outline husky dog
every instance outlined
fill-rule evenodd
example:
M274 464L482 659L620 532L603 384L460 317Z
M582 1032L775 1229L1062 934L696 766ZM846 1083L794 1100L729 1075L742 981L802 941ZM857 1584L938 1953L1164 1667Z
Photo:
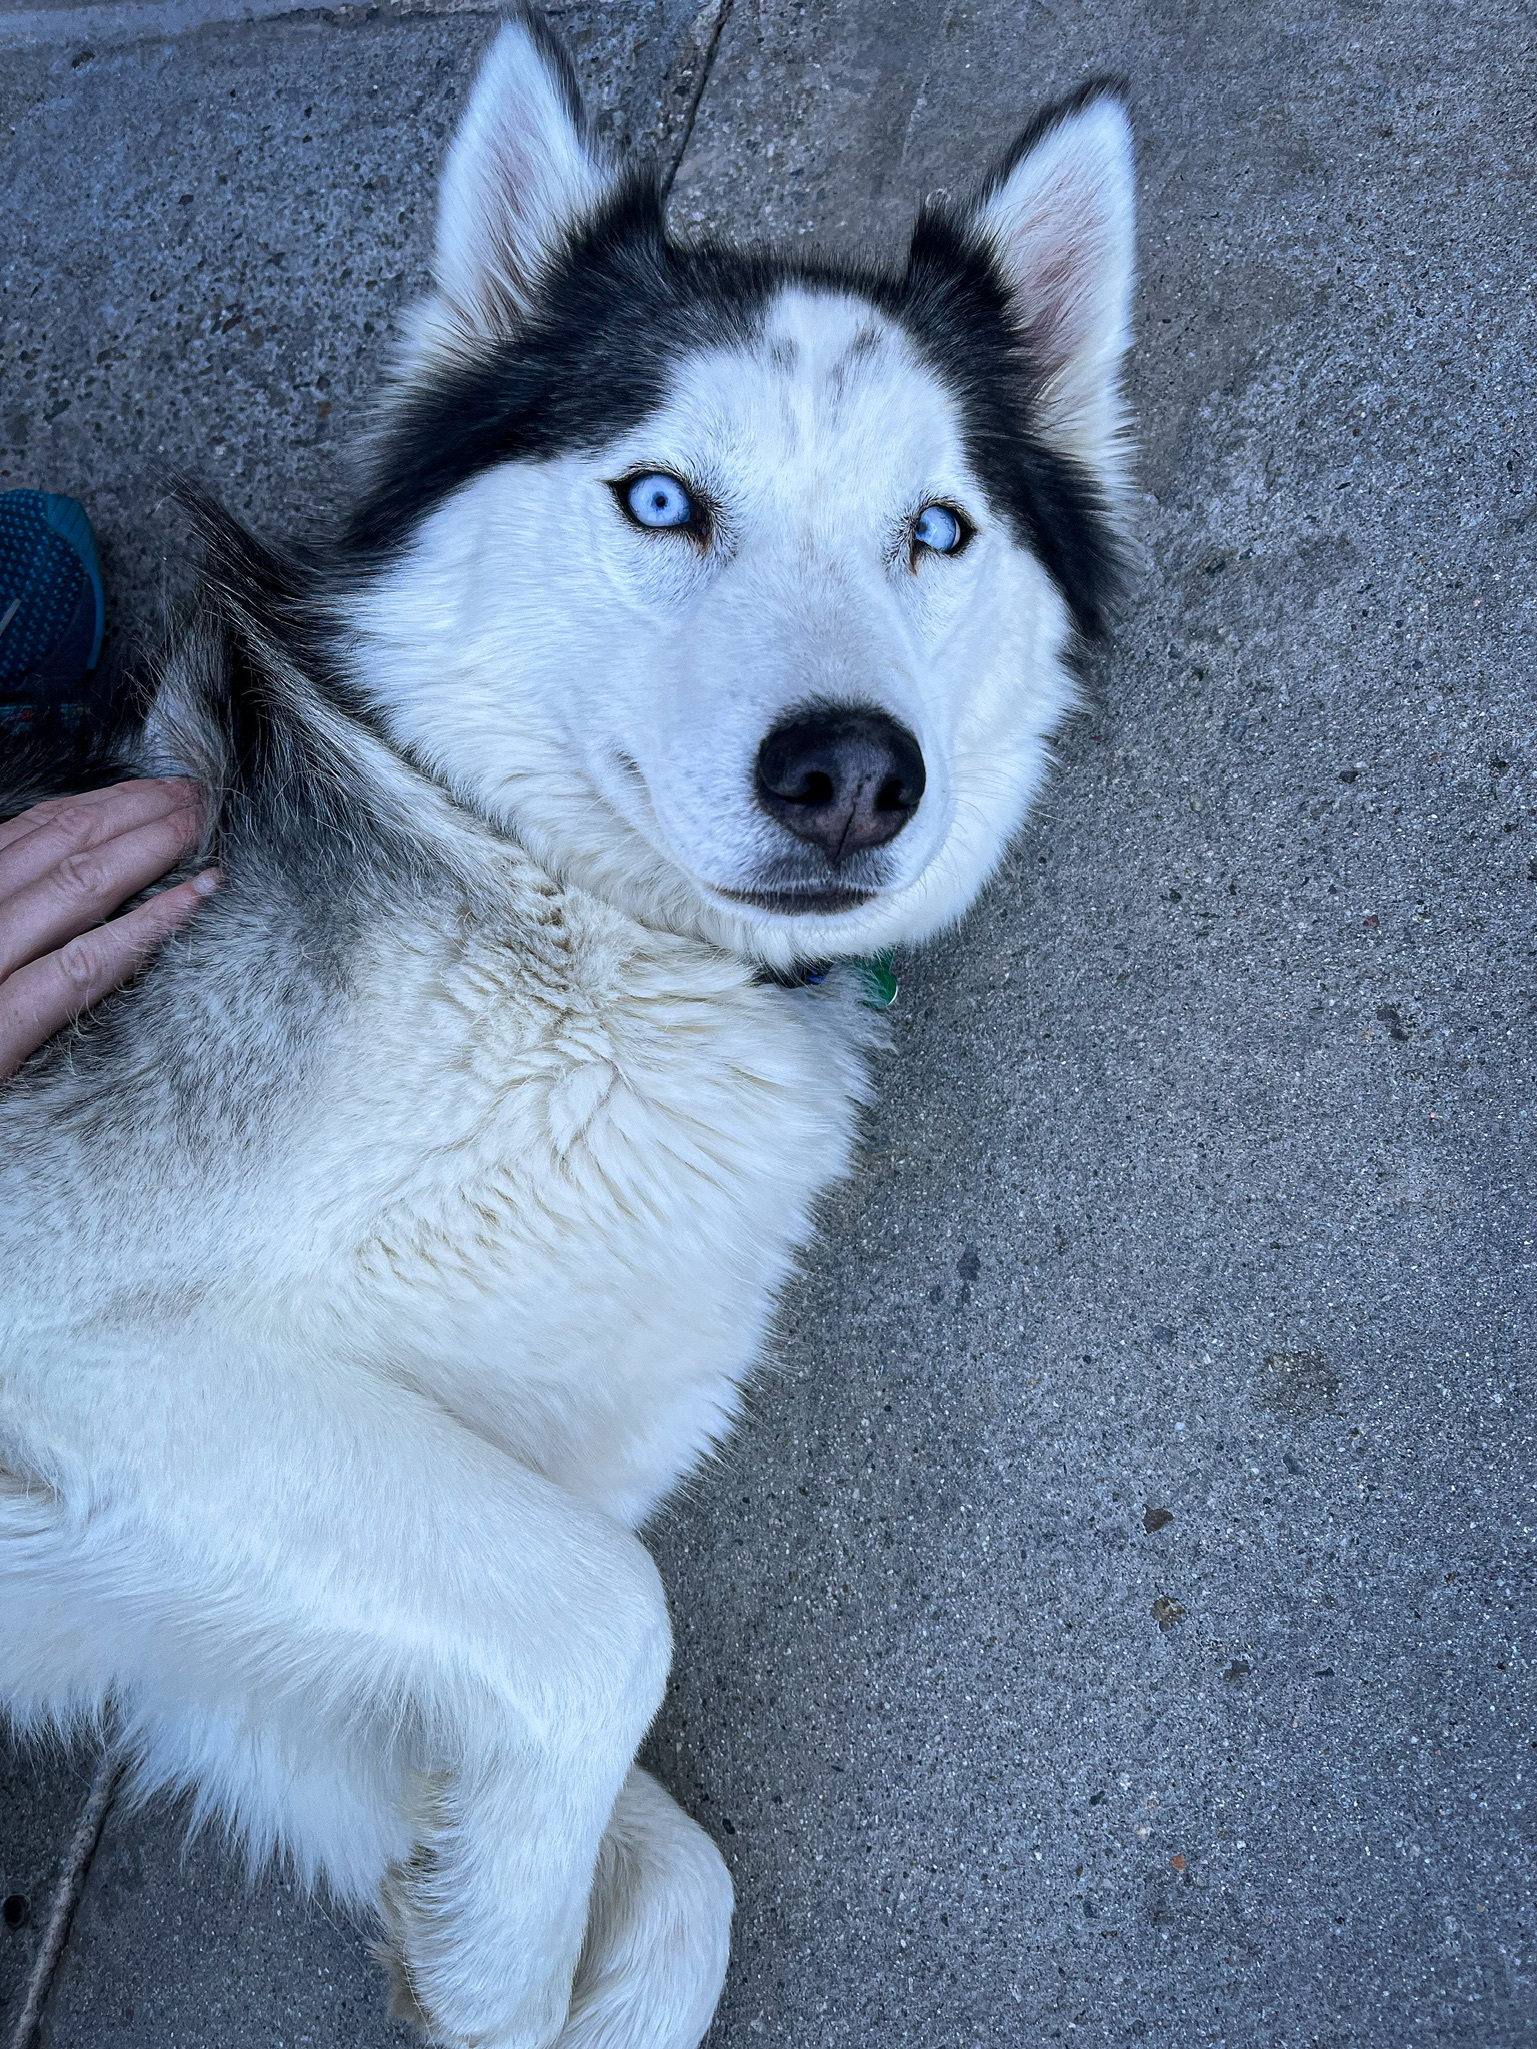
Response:
M1118 370L1127 335L1132 203L1128 122L1114 88L1093 84L1033 122L969 207L926 212L894 273L675 242L654 179L611 169L587 138L569 67L533 17L500 29L446 162L431 295L413 315L351 513L324 545L278 552L210 513L202 596L160 678L131 766L187 765L207 782L221 892L132 989L56 1040L0 1093L0 1690L23 1725L101 1717L144 1787L167 1786L376 1921L402 2004L436 2043L517 2049L692 2049L708 2026L725 1970L733 1889L715 1846L634 1761L669 1671L669 1624L659 1576L636 1531L728 1429L820 1192L848 1167L873 1025L852 963L956 921L994 867L1041 780L1045 737L1072 698L1071 650L1102 627L1123 477Z

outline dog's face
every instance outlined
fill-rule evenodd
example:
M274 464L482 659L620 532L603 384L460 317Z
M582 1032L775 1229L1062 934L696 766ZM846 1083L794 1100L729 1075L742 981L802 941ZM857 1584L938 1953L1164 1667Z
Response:
M398 742L554 869L649 920L714 938L772 963L862 953L928 933L963 910L991 869L1040 780L1044 737L1071 696L1063 650L1099 626L1119 482L1117 381L1130 279L1130 144L1120 103L1093 90L1037 125L968 215L921 220L905 273L888 278L671 243L652 189L609 173L587 146L569 77L537 31L518 23L499 35L450 156L442 201L435 296L419 312L349 542L370 568L353 610L361 682Z

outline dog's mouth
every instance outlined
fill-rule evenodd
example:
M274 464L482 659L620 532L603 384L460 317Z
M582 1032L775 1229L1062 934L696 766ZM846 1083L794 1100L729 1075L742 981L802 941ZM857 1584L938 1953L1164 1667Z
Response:
M886 879L880 871L884 864L872 850L853 856L845 866L854 872L841 876L805 872L812 865L801 848L759 863L760 883L749 887L727 887L692 869L692 879L721 901L787 917L838 916L867 906L886 892ZM609 758L633 807L617 806L657 849L678 860L658 819L645 774L632 755L616 752Z
M865 907L888 893L891 883L882 851L865 850L838 864L808 859L803 848L762 859L752 880L731 887L723 883L710 883L713 893L730 902L789 917L836 916Z
M715 893L731 902L790 916L836 915L867 905L880 893L874 890L843 887L812 889L763 889L739 890L716 886Z

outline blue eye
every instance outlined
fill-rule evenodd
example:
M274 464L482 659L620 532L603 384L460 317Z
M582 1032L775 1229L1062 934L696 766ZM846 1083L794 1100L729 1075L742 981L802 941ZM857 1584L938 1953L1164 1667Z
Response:
M942 555L954 554L959 550L965 537L960 519L952 509L939 503L926 506L919 514L912 529L915 542L924 549Z
M641 526L652 529L680 528L695 524L699 515L693 498L680 480L666 473L646 473L623 485L623 502L631 517Z

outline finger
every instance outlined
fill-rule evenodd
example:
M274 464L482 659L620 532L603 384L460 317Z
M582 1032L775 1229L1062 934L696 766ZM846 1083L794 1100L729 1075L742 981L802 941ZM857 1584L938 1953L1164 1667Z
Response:
M185 855L197 836L189 813L181 808L88 849L67 854L29 886L0 901L0 977L58 947L102 921L126 899L160 878Z
M193 779L183 776L133 779L98 788L45 799L0 825L0 851L38 827L70 814L83 821L96 811L110 814L123 806L148 798L158 808L200 789Z
M209 869L116 919L71 940L65 947L34 961L0 983L0 1082L16 1072L28 1056L54 1034L111 991L130 980L170 934L185 925L222 879L219 870Z
M200 786L186 778L137 781L40 804L0 828L0 899L34 880L71 852L84 851L128 829L182 811L201 822L205 803Z

